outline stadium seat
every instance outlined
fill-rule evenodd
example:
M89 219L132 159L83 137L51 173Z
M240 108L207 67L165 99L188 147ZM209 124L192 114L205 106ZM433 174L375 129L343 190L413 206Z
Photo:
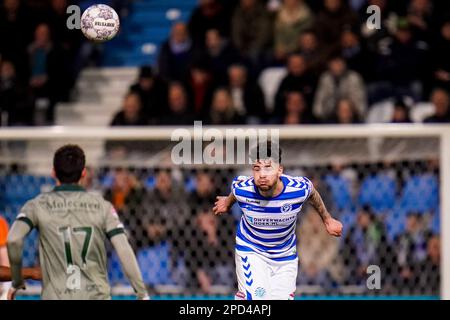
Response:
M377 213L382 213L393 208L395 204L396 198L396 188L397 188L395 179L390 176L386 174L381 173L379 174L370 176L364 179L361 185L360 190L358 201L360 206L368 205Z
M353 210L355 206L351 195L350 186L350 181L339 175L329 174L324 179L326 183L330 189L334 203L336 209L340 211L347 210Z
M406 212L411 211L420 212L418 213L436 212L439 201L439 185L438 178L434 174L426 173L424 174L414 175L406 181L400 201L400 210Z

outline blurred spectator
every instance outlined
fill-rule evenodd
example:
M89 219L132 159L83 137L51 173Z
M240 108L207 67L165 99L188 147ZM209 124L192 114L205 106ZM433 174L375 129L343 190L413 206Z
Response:
M298 49L298 37L313 24L314 16L308 5L302 0L284 0L275 18L274 33L274 53L276 61L284 62L288 55Z
M193 47L186 24L179 22L174 24L171 30L170 38L162 44L158 59L158 65L159 73L164 80L169 81L174 81L172 80L180 81L185 79L188 73L189 64L192 58L193 51Z
M197 59L206 63L211 67L211 70L215 77L216 82L221 85L226 84L227 74L228 67L232 64L241 62L241 59L235 47L216 29L210 29L206 32L205 45L206 45L205 50L199 51L197 55Z
M328 58L328 52L323 49L323 44L319 42L316 35L313 30L306 30L300 35L299 40L299 53L303 56L308 67L312 74L317 78L324 70L324 66Z
M224 215L219 217L215 217L210 210L200 210L193 218L193 224L195 227L192 234L186 240L187 247L184 253L184 257L189 269L191 278L190 287L199 287L202 294L212 294L212 285L227 285L231 287L234 283L229 280L233 277L233 255L234 239L232 230L234 229L234 221L232 215Z
M427 63L426 58L428 53L426 45L422 42L414 40L410 25L403 19L398 22L397 30L393 38L386 38L384 46L379 48L376 65L377 74L375 75L381 82L376 85L377 90L371 93L370 102L376 102L386 98L400 96L410 96L416 101L421 101L423 90L423 84L422 79L426 77Z
M105 191L105 199L111 202L113 206L118 213L120 219L124 224L129 234L130 241L135 250L141 247L145 235L139 215L143 215L146 208L142 203L144 199L145 193L135 175L134 175L127 169L120 168L115 170L114 169L112 186Z
M433 74L434 79L434 83L436 86L440 86L444 88L448 91L450 90L450 61L448 58L450 55L450 21L447 21L442 24L438 38L433 45L432 58L433 69L431 71Z
M361 41L358 35L354 30L350 29L346 29L342 32L340 40L341 52L342 57L346 60L348 68L357 72L367 80L371 80L372 76L372 71L371 69L373 65L372 58L367 51L364 44Z
M343 98L338 100L335 113L331 120L332 123L341 124L346 124L348 125L361 123L361 118L357 109L354 104L351 100L346 98Z
M315 29L319 39L323 44L329 48L336 46L339 43L339 39L344 28L353 27L357 26L358 20L356 15L344 0L324 0L324 8L319 13L315 22Z
M228 69L228 90L229 90L233 101L233 105L240 115L245 115L248 123L260 123L265 119L266 113L266 109L263 91L257 82L253 80L249 77L246 66L239 64L233 64Z
M236 9L232 18L231 24L232 32L232 40L234 45L239 51L241 55L251 60L255 66L260 64L264 54L268 47L271 41L272 23L269 15L262 3L258 0L240 0L240 5Z
M160 124L165 125L192 125L194 121L194 118L191 114L190 108L187 96L186 91L182 84L176 82L169 85L168 100L168 110L165 114L160 120Z
M339 240L328 235L324 227L321 218L311 206L303 215L297 232L298 236L298 247L301 275L299 275L300 279L300 284L310 284L321 285L326 288L330 288L332 279L340 279L342 274L342 266L338 255L339 247ZM303 277L310 279L310 283L305 283Z
M174 237L174 231L185 225L189 214L186 202L185 194L181 187L175 183L169 170L161 170L156 173L155 180L155 187L146 196L143 201L137 203L142 205L140 212L136 212L142 225L144 238L142 245L154 245L166 239L172 241Z
M283 116L282 124L290 125L301 124L309 124L313 123L313 120L310 111L307 106L304 98L302 93L297 91L292 91L287 94L285 110Z
M434 107L434 114L423 121L426 123L446 123L450 122L450 109L449 105L450 103L449 96L448 92L442 89L435 89L432 93L430 100Z
M412 291L415 289L417 277L414 273L414 269L416 265L421 263L427 258L427 242L431 236L431 232L425 228L422 218L419 213L409 212L406 218L406 231L400 235L398 237L395 241L396 245L395 254L396 252L396 262L398 265L398 287L399 287L408 291Z
M411 27L412 32L415 38L421 40L427 42L431 39L431 32L436 31L434 25L436 18L433 13L433 3L429 0L411 0L409 6L407 10L407 19Z
M305 58L300 54L293 54L289 56L287 63L287 68L288 74L284 77L279 86L275 98L275 103L274 116L281 116L284 110L286 96L288 92L295 91L300 91L304 96L305 100L308 105L311 106L315 88L315 80L307 68Z
M205 45L205 38L207 31L213 29L217 30L226 36L228 36L230 27L229 18L222 4L219 0L199 0L199 5L193 12L189 21L189 32L192 36L195 45L201 47Z
M54 116L54 106L59 101L68 99L70 84L70 78L67 71L69 65L65 57L65 53L58 44L52 42L50 30L48 24L40 24L36 27L34 40L28 48L29 61L30 65L30 77L29 84L35 98L43 98L47 99L47 106L46 121L52 124Z
M190 67L189 76L186 86L189 94L195 116L199 119L204 118L208 113L213 91L215 84L214 76L205 63L201 62L191 64L193 65Z
M394 106L391 122L392 123L411 123L410 113L409 108L402 100L397 100Z
M23 125L25 126L33 124L33 112L32 103L30 100L26 87L21 84L16 74L15 68L10 61L0 62L0 127L4 122L8 125ZM7 120L1 119L1 112L5 112L7 116Z
M213 177L209 172L205 171L198 171L195 176L195 189L189 196L188 201L189 207L193 210L192 215L194 215L199 210L206 210L214 205L216 195Z
M427 241L427 255L426 259L417 265L415 274L418 280L418 284L412 289L417 288L420 290L419 294L434 295L439 295L440 291L441 283L440 278L441 280L441 270L440 266L441 260L441 248L440 239L438 235L434 235Z
M316 117L323 121L328 121L337 110L335 109L338 104L338 100L344 98L350 100L357 113L360 117L364 116L367 108L367 100L364 82L360 75L356 72L348 69L345 60L339 56L331 58L328 64L328 71L323 73L319 80L318 88L316 92L313 108L313 112Z
M137 93L129 92L125 97L123 103L122 110L116 113L111 123L111 126L140 126L147 125L148 123L145 117L142 112L142 107L140 98Z
M139 95L142 105L142 114L149 123L156 123L166 109L167 105L167 87L163 80L159 76L155 74L150 66L141 67L138 82L130 86L130 92L133 92Z
M218 88L214 93L210 112L208 122L208 124L213 125L224 125L243 124L244 122L243 113L233 105L233 101L230 93L227 89L223 88Z
M348 263L346 269L347 283L356 284L365 284L367 279L367 267L370 265L376 265L380 266L383 275L386 267L385 261L390 261L389 253L390 251L387 240L384 226L374 215L368 207L364 207L358 211L356 224L352 225L345 238L342 248L342 255L344 259Z

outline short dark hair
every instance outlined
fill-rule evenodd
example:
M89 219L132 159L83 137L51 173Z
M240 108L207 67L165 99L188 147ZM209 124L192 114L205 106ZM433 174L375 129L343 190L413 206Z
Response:
M67 184L72 183L77 183L81 179L82 173L85 167L85 156L84 151L77 145L73 145L69 144L61 147L55 152L53 161L53 165L56 176L59 182Z
M260 142L250 150L250 160L253 162L263 159L271 159L275 161L281 165L282 151L279 145L269 140L265 141Z

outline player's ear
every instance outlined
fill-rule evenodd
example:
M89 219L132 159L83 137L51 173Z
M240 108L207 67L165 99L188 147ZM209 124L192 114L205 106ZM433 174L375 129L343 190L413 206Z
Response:
M87 171L85 167L82 171L81 175L81 179L85 178L87 174Z
M278 171L279 175L282 175L284 170L284 167L281 165L279 165Z

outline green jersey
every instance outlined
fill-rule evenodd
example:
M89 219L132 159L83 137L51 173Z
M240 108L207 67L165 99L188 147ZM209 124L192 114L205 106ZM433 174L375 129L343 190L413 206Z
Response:
M77 185L63 185L55 188L52 192L44 193L27 202L16 219L26 223L32 228L37 228L39 232L39 254L43 277L42 299L110 299L110 289L107 277L107 256L105 246L105 240L125 231L111 203L107 202L99 195L87 192L81 187Z

